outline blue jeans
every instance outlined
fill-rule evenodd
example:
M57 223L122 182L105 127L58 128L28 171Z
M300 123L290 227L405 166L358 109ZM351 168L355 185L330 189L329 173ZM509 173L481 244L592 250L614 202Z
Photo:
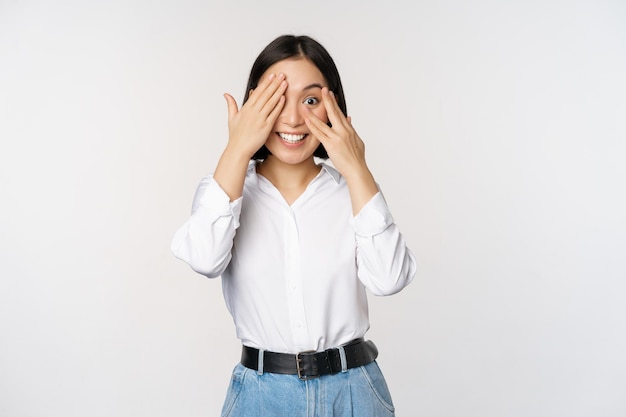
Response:
M388 388L378 365L375 361L364 366L347 370L343 372L304 381L299 379L297 375L285 375L270 373L261 373L238 364L234 369L221 416L228 417L394 417L394 408Z

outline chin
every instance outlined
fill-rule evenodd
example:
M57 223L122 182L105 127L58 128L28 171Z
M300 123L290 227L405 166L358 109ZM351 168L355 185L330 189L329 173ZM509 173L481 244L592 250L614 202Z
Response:
M318 145L317 145L311 149L307 148L308 149L287 149L282 146L273 147L275 146L268 146L268 150L269 150L272 157L286 164L294 165L302 163L307 161L313 157Z

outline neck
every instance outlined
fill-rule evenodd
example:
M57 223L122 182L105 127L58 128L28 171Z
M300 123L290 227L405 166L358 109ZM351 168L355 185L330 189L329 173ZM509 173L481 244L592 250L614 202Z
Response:
M256 171L275 185L279 190L284 189L291 189L305 187L316 177L321 168L317 165L312 157L298 164L288 164L281 161L270 155L263 161L256 166Z

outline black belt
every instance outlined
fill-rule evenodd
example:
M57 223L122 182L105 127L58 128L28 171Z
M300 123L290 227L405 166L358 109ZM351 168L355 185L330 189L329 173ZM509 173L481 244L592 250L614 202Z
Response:
M310 351L293 354L263 351L263 372L298 375L300 379L304 380L337 373L342 371L340 348L332 348L321 352ZM374 343L361 338L352 341L342 346L345 354L347 369L363 366L377 359L378 351ZM258 370L259 356L259 349L249 347L244 345L242 351L241 364L250 369Z

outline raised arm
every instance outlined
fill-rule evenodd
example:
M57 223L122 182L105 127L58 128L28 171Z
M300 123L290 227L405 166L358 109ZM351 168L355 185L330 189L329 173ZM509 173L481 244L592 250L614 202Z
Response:
M216 277L221 275L230 262L233 240L236 230L239 226L239 217L241 209L241 201L246 173L251 157L265 143L278 116L284 105L285 78L283 74L270 74L251 93L247 102L239 110L233 97L229 94L224 94L228 107L228 117L229 137L227 145L212 176L203 179L196 192L191 216L179 229L174 236L171 246L173 254L186 262L197 272L210 277Z
M285 101L284 94L287 85L284 74L270 74L251 93L248 100L239 110L233 97L229 94L224 94L228 107L228 116L229 138L228 143L219 160L213 177L229 197L230 201L234 201L242 195L244 181L248 164L252 156L266 141L277 118L282 110Z
M324 146L333 164L346 180L349 189L354 216L360 212L365 205L378 191L375 181L366 163L364 144L352 126L350 117L344 116L339 107L333 93L326 88L322 88L323 102L332 127L328 126L325 122L316 117L314 113L307 109L305 116L305 121L310 130Z
M305 113L305 121L310 130L324 146L333 164L346 180L351 198L353 216L353 225L356 237L358 274L359 278L370 291L377 295L389 295L399 291L411 282L416 272L416 264L415 257L407 247L404 239L393 219L373 177L366 163L364 144L352 125L350 117L344 116L337 103L333 93L324 88L321 93L331 127L317 117L310 110Z

